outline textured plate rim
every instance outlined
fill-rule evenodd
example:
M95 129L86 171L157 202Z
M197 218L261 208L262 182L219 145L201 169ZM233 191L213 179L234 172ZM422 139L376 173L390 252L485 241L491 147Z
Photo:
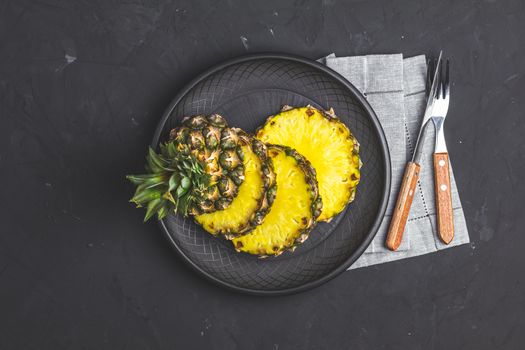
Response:
M222 287L238 292L261 296L275 296L292 294L305 291L319 286L331 280L349 268L363 253L377 233L387 208L391 184L391 167L390 156L384 131L374 111L368 102L355 86L337 72L313 60L303 57L289 54L275 53L257 53L236 57L222 62L206 70L183 87L171 102L165 111L155 131L151 145L155 150L160 140L165 124L176 106L188 92L204 79L218 71L233 65L253 60L268 59L288 60L310 66L327 74L344 86L359 103L371 120L379 139L384 166L384 183L380 205L372 226L365 239L351 255L340 265L320 278L291 288L267 290L245 288L222 280L200 268L196 263L185 254L171 236L163 219L159 221L159 225L174 249L182 258L185 263L208 280Z

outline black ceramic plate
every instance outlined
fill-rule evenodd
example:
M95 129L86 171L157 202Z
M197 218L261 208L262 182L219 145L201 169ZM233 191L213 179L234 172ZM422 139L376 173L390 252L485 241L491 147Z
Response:
M265 121L268 116L277 113L283 105L304 106L308 104L325 109L333 107L339 117L350 129L361 144L360 154L363 162L361 181L357 189L356 198L345 211L329 223L319 223L311 233L309 239L294 252L264 259L235 251L229 242L209 235L189 218L171 215L161 222L161 227L178 253L197 271L212 281L235 290L254 294L273 295L302 291L324 283L349 267L363 252L375 235L385 211L390 185L390 160L386 142L382 129L371 107L355 87L337 73L318 63L307 59L285 55L269 54L257 54L230 60L207 71L192 82L177 95L163 116L152 141L153 148L167 138L170 129L179 125L182 118L189 115L218 113L226 117L230 125L252 132Z

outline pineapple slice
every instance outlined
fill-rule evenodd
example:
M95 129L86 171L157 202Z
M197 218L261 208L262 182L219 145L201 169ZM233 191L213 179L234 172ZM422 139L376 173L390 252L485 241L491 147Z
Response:
M328 112L322 111L310 106L298 108L285 107L281 113L269 117L264 126L257 130L256 137L262 141L267 143L283 145L293 148L308 159L316 171L320 195L323 200L323 209L318 221L329 221L338 214L354 199L357 185L360 178L359 144L346 126L335 115L332 109Z
M196 222L202 225L205 230L214 235L223 235L225 238L230 239L248 233L258 225L262 223L271 206L275 196L275 176L271 162L268 158L266 146L263 143L248 135L239 129L235 129L241 142L241 148L244 155L244 181L239 187L237 195L226 209L195 216Z
M307 160L291 148L279 146L269 145L269 155L272 160L276 174L277 184L276 196L271 209L263 223L255 228L251 233L235 239L232 242L236 250L262 256L279 255L286 250L294 250L295 246L305 241L308 237L309 233L314 226L317 218L321 214L322 202L319 196L315 172Z

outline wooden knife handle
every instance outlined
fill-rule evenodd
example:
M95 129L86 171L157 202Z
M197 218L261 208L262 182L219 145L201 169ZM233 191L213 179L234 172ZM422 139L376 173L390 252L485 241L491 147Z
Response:
M397 250L401 243L406 224L415 193L420 171L420 165L413 162L408 162L405 170L401 186L390 224L386 242L386 246L393 251Z
M454 236L454 229L452 203L449 167L449 160L448 153L434 153L433 157L434 169L435 194L436 200L438 233L440 238L445 244L449 244L452 240Z

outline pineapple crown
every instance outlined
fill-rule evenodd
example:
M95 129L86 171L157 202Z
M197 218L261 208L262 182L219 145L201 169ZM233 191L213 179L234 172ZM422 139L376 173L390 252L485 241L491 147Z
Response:
M156 153L150 146L146 160L146 174L125 176L137 187L134 195L130 202L134 203L139 207L146 207L144 222L148 220L156 213L159 220L165 218L170 211L186 216L203 197L204 193L211 183L211 176L205 172L205 166L192 154L176 147L175 142L168 142L160 145L160 154Z

